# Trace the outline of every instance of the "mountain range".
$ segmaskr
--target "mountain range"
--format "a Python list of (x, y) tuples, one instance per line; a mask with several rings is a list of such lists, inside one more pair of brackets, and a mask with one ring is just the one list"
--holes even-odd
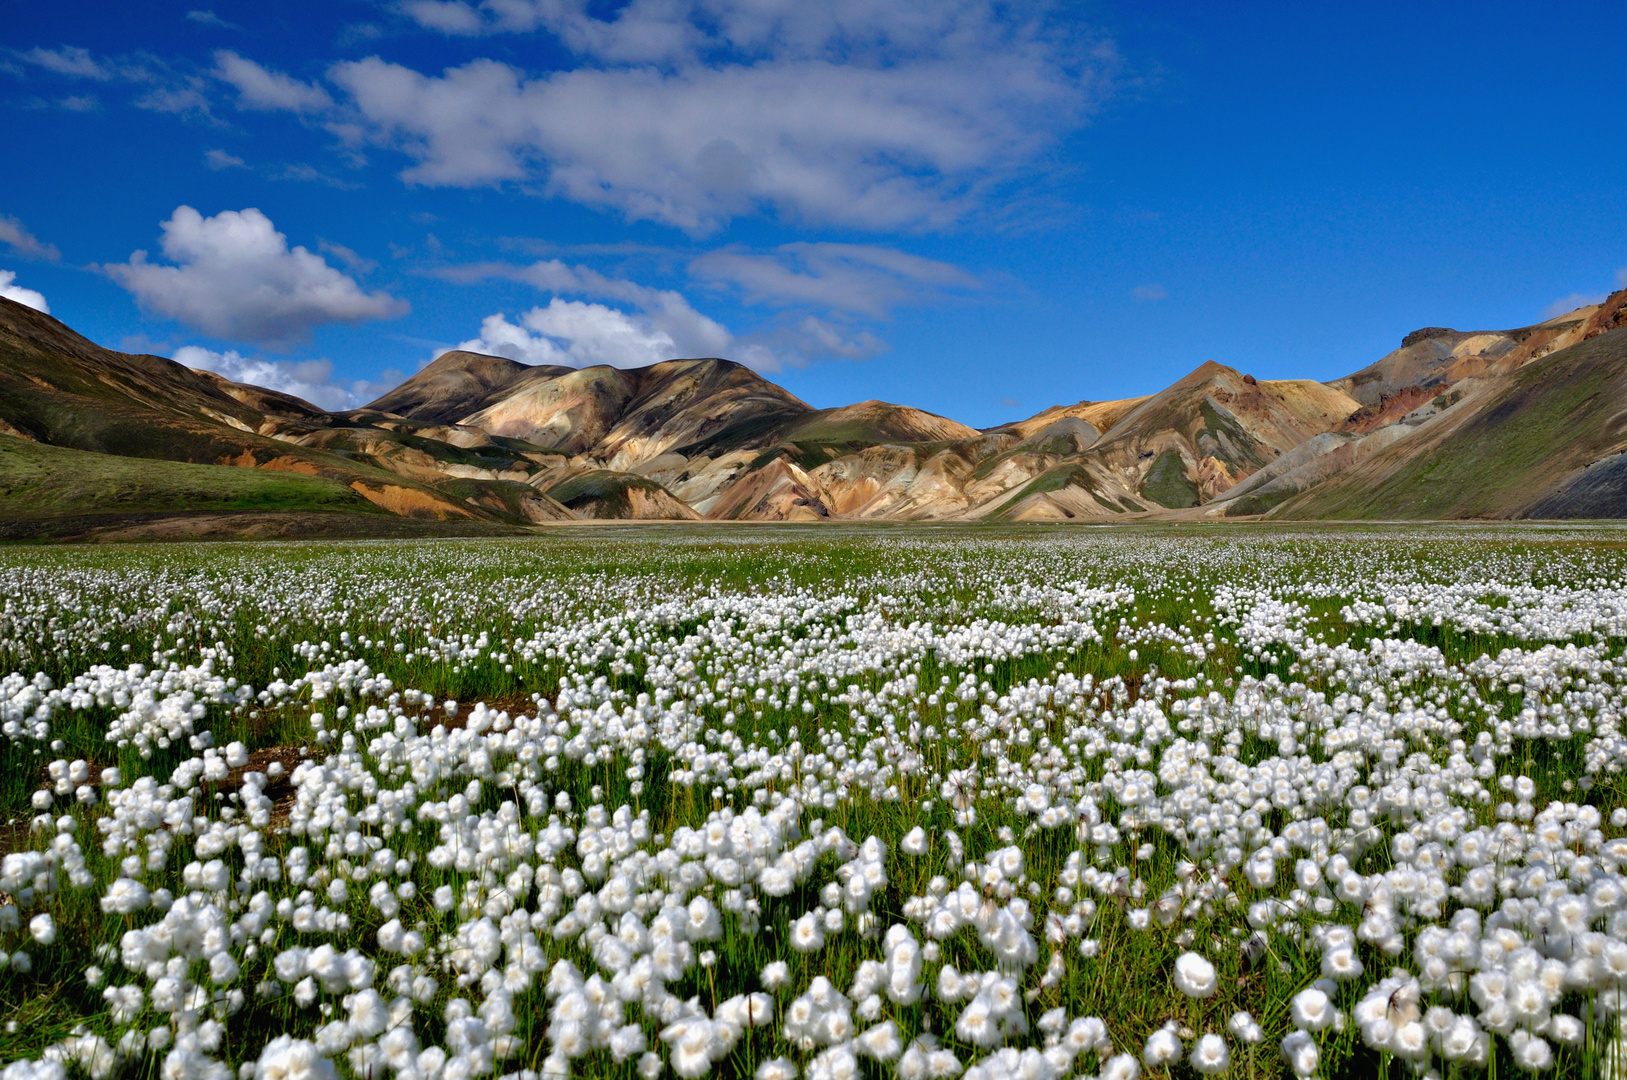
[(750, 369), (723, 359), (675, 359), (643, 368), (529, 366), (501, 357), (452, 350), (364, 408), (340, 412), (158, 357), (108, 351), (34, 309), (0, 298), (0, 537), (327, 536), (518, 533), (542, 524), (601, 519), (772, 521), (1103, 521), (1256, 517), (1307, 519), (1578, 518), (1627, 516), (1627, 290), (1537, 325), (1502, 331), (1416, 330), (1376, 363), (1335, 381), (1266, 380), (1211, 362), (1148, 397), (1055, 406), (1025, 420), (980, 430), (918, 409), (876, 400), (817, 410)]

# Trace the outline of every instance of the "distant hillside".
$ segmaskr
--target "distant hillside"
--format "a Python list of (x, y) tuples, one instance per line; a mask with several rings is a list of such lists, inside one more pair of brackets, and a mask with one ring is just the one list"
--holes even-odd
[[(499, 489), (547, 467), (474, 431), (460, 446), (429, 437), (407, 425), (381, 426), (330, 413), (286, 394), (238, 384), (158, 357), (118, 353), (92, 344), (56, 320), (0, 298), (0, 435), (104, 457), (250, 469), (324, 481), (373, 510), (426, 521), (516, 523), (574, 516), (530, 487), (517, 503)], [(101, 469), (70, 470), (52, 483), (50, 500), (37, 491), (4, 497), (0, 517), (46, 519), (92, 497), (115, 469), (111, 464)], [(283, 508), (271, 485), (237, 484), (239, 491), (261, 491), (266, 510)], [(201, 509), (181, 499), (171, 505), (176, 514)], [(85, 489), (76, 495), (67, 488), (81, 475)], [(457, 492), (446, 490), (454, 482), (475, 488)], [(285, 493), (296, 486), (292, 480), (275, 489)], [(154, 475), (178, 475), (155, 466)], [(199, 481), (205, 491), (217, 483)]]
[(1111, 520), (1237, 516), (1394, 518), (1627, 516), (1627, 291), (1532, 327), (1499, 331), (1417, 330), (1372, 365), (1335, 381), (1267, 380), (1208, 362), (1160, 392), (1137, 398), (1051, 407), (1027, 419), (980, 431), (906, 405), (875, 401), (817, 410), (751, 370), (720, 358), (678, 359), (638, 369), (527, 366), (505, 358), (454, 350), (362, 409), (341, 413), (164, 359), (107, 351), (36, 311), (0, 298), (0, 535), (371, 535), (396, 530), (487, 532), (582, 520)]
[(1550, 498), (1580, 482), (1579, 473), (1625, 449), (1613, 433), (1616, 412), (1623, 407), (1620, 332), (1627, 324), (1627, 290), (1603, 301), (1526, 329), (1471, 333), (1432, 327), (1408, 336), (1401, 348), (1367, 368), (1332, 384), (1364, 402), (1345, 422), (1309, 440), (1227, 492), (1224, 513), (1304, 517), (1418, 518), (1493, 517), (1627, 517), (1627, 501), (1599, 488), (1601, 472), (1569, 499)]
[(1627, 471), (1620, 462), (1627, 447), (1627, 329), (1614, 329), (1532, 362), (1448, 406), (1434, 423), (1424, 426), (1282, 507), (1284, 516), (1328, 518), (1627, 517)]

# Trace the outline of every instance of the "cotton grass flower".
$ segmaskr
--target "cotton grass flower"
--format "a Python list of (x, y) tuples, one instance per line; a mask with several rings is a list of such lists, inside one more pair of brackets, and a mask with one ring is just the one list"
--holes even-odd
[(1187, 997), (1200, 999), (1212, 996), (1217, 989), (1217, 975), (1214, 966), (1203, 956), (1189, 951), (1178, 957), (1174, 966), (1173, 980), (1177, 989)]
[(338, 1074), (330, 1061), (318, 1053), (312, 1043), (282, 1035), (269, 1042), (259, 1056), (254, 1069), (254, 1080), (336, 1080)]
[(782, 1057), (766, 1059), (760, 1063), (754, 1073), (755, 1080), (796, 1080), (798, 1073), (796, 1064), (788, 1058)]
[[(232, 572), (0, 568), (12, 603), (0, 648), (72, 647), (89, 656), (127, 619), (142, 635), (125, 666), (0, 680), (0, 734), (45, 766), (27, 846), (0, 859), (2, 959), (19, 979), (84, 939), (62, 899), (81, 889), (123, 926), (96, 956), (106, 1017), (139, 1028), (111, 1043), (72, 1033), (48, 1052), (92, 1074), (121, 1055), (162, 1054), (175, 1080), (210, 1080), (269, 1051), (276, 1028), (225, 1041), (216, 1030), (257, 998), (309, 1037), (308, 1072), (389, 1070), (411, 1080), (523, 1075), (518, 1014), (549, 1013), (536, 1070), (557, 1076), (602, 1053), (644, 1075), (704, 1075), (731, 1054), (772, 1076), (778, 1039), (821, 1080), (885, 1059), (907, 1080), (959, 1076), (962, 1063), (928, 1036), (902, 1047), (896, 1018), (926, 1000), (972, 1046), (974, 1077), (1063, 1075), (1110, 1051), (1104, 1024), (1047, 1010), (1031, 1031), (1025, 998), (1120, 957), (1113, 927), (1169, 936), (1182, 950), (1166, 997), (1230, 999), (1207, 955), (1232, 946), (1251, 971), (1291, 949), (1320, 962), (1322, 980), (1281, 1003), (1300, 1030), (1281, 1046), (1290, 1072), (1342, 1068), (1344, 1043), (1310, 1038), (1343, 1023), (1330, 995), (1349, 992), (1362, 1041), (1400, 1059), (1481, 1067), (1495, 1051), (1533, 1070), (1584, 1034), (1570, 1002), (1610, 1017), (1624, 1004), (1627, 813), (1600, 812), (1577, 789), (1627, 768), (1619, 727), (1627, 576), (1587, 546), (1514, 558), (1478, 539), (1428, 547), (1239, 542), (1223, 556), (1171, 541), (1065, 537), (1018, 552), (955, 540), (956, 590), (935, 583), (936, 557), (889, 539), (885, 574), (843, 566), (819, 586), (703, 587), (667, 569), (626, 574), (513, 564), (481, 551), (400, 549), (391, 573), (327, 552), (288, 575), (245, 555)], [(64, 714), (90, 708), (139, 767), (94, 785), (93, 754), (61, 740)], [(1180, 654), (1187, 676), (1077, 676), (1069, 659), (1088, 646), (1116, 655)], [(1205, 1072), (1227, 1039), (1131, 1030), (1120, 1035)], [(1517, 740), (1545, 742), (1583, 762), (1570, 787), (1520, 774)], [(256, 768), (260, 711), (308, 727), (306, 753)], [(944, 829), (942, 866), (927, 859), (935, 813), (999, 823), (989, 847)], [(808, 970), (826, 946), (862, 961), (848, 995)], [(469, 689), (499, 670), (535, 693), (503, 713)], [(278, 648), (270, 684), (245, 688), (239, 648)], [(735, 970), (737, 934), (754, 937), (768, 962), (757, 977)], [(413, 1014), (444, 1007), (444, 1045), (423, 1045)], [(1239, 1047), (1262, 1040), (1260, 1025), (1241, 1013), (1226, 1028)], [(970, 947), (995, 970), (961, 972), (942, 960)], [(1452, 643), (1477, 636), (1516, 644), (1482, 657)], [(1094, 1066), (1132, 1080), (1141, 1064), (1124, 1054)], [(667, 762), (663, 785), (644, 788), (652, 759)], [(701, 1001), (677, 996), (696, 977)]]
[(1136, 1058), (1129, 1054), (1120, 1054), (1112, 1057), (1103, 1063), (1100, 1075), (1101, 1080), (1138, 1080), (1141, 1073), (1141, 1067)]
[(1150, 1068), (1161, 1068), (1181, 1056), (1182, 1044), (1171, 1024), (1152, 1033), (1148, 1038), (1142, 1053), (1142, 1061)]
[(1319, 987), (1309, 987), (1295, 995), (1291, 1003), (1291, 1019), (1295, 1026), (1306, 1031), (1320, 1031), (1330, 1026), (1334, 1019), (1334, 1010), (1328, 995)]
[(1202, 1036), (1195, 1042), (1188, 1059), (1190, 1065), (1197, 1072), (1204, 1075), (1223, 1075), (1229, 1070), (1231, 1063), (1230, 1052), (1225, 1040), (1217, 1034), (1210, 1033)]

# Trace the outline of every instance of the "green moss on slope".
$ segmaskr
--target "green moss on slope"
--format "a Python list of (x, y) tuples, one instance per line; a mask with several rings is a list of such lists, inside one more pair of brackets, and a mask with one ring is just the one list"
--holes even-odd
[(1034, 495), (1061, 490), (1071, 485), (1076, 485), (1094, 494), (1094, 484), (1087, 472), (1076, 464), (1069, 463), (1054, 468), (1038, 476), (1007, 500), (986, 519), (993, 521), (1006, 519), (1022, 501)]
[(378, 514), (385, 512), (339, 481), (287, 472), (114, 456), (35, 443), (10, 437), (0, 437), (0, 518), (12, 520), (72, 515), (153, 512), (334, 510)]
[(1518, 513), (1556, 486), (1568, 473), (1611, 452), (1627, 435), (1627, 328), (1604, 334), (1531, 364), (1514, 374), (1510, 385), (1480, 412), (1430, 451), (1409, 461), (1380, 483), (1369, 487), (1360, 470), (1336, 478), (1283, 508), (1285, 516), (1375, 519), (1428, 519), (1505, 516)]
[(609, 518), (630, 516), (632, 508), (628, 493), (632, 489), (655, 491), (665, 490), (658, 483), (638, 475), (608, 470), (593, 470), (571, 477), (547, 492), (551, 497), (573, 510), (591, 509), (595, 517)]
[(1197, 506), (1200, 500), (1197, 487), (1186, 474), (1185, 466), (1178, 452), (1172, 449), (1167, 450), (1158, 457), (1144, 478), (1141, 489), (1143, 496), (1169, 509)]

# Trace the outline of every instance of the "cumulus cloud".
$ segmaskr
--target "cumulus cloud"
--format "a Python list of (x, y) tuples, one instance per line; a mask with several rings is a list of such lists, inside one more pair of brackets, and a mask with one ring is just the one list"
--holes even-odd
[(331, 107), (333, 101), (322, 88), (269, 69), (230, 50), (221, 49), (215, 52), (214, 76), (238, 90), (237, 108), (246, 110), (306, 113), (321, 112)]
[(315, 326), (395, 317), (407, 312), (408, 304), (381, 291), (366, 292), (352, 279), (303, 246), (288, 247), (286, 238), (260, 210), (225, 211), (208, 218), (184, 204), (163, 224), (162, 251), (175, 265), (149, 263), (145, 250), (133, 253), (129, 262), (103, 268), (146, 307), (217, 337), (280, 345), (304, 338)]
[(671, 335), (655, 327), (648, 317), (628, 313), (597, 303), (555, 298), (545, 307), (535, 307), (521, 315), (519, 325), (509, 322), (501, 312), (484, 319), (479, 337), (459, 344), (460, 349), (504, 356), (529, 364), (552, 364), (580, 367), (604, 364), (621, 368), (642, 367), (685, 354)]
[(18, 256), (55, 261), (60, 258), (60, 253), (55, 246), (40, 241), (15, 218), (0, 216), (0, 242), (7, 244)]
[(835, 310), (885, 316), (893, 307), (954, 292), (979, 289), (979, 279), (956, 266), (881, 246), (801, 242), (783, 245), (765, 254), (730, 249), (707, 253), (691, 262), (689, 272), (701, 279), (738, 288), (749, 302), (774, 305), (815, 305)]
[[(735, 338), (723, 325), (695, 310), (680, 292), (655, 288), (625, 279), (609, 277), (583, 265), (571, 266), (555, 258), (523, 267), (492, 263), (450, 268), (440, 274), (449, 280), (469, 283), (493, 277), (503, 277), (530, 284), (544, 292), (614, 300), (636, 308), (634, 316), (607, 308), (602, 309), (632, 321), (613, 325), (606, 316), (596, 314), (594, 326), (604, 328), (605, 341), (630, 341), (628, 327), (641, 326), (652, 345), (668, 350), (660, 359), (703, 356), (726, 356)], [(618, 363), (614, 366), (637, 366), (650, 360), (634, 364)], [(613, 353), (623, 347), (606, 345)], [(612, 363), (608, 360), (593, 360), (588, 363)], [(549, 325), (565, 325), (557, 321), (559, 314)], [(550, 359), (549, 363), (567, 363)]]
[[(458, 348), (506, 356), (525, 363), (582, 366), (605, 364), (618, 367), (638, 367), (680, 357), (718, 356), (728, 358), (741, 351), (731, 331), (698, 311), (680, 293), (607, 276), (585, 266), (570, 266), (556, 259), (521, 267), (491, 264), (449, 269), (442, 274), (452, 280), (472, 282), (495, 276), (526, 282), (545, 292), (572, 294), (619, 301), (632, 311), (597, 302), (565, 299), (557, 295), (545, 307), (534, 307), (513, 324), (501, 312), (484, 319), (479, 337), (463, 343)], [(778, 363), (766, 349), (755, 349), (741, 362), (772, 369)]]
[(0, 296), (49, 315), (49, 307), (43, 294), (35, 290), (14, 285), (16, 274), (12, 271), (0, 270)]
[(623, 368), (640, 367), (675, 358), (718, 355), (765, 373), (827, 357), (862, 359), (884, 351), (886, 345), (864, 330), (851, 331), (809, 316), (791, 325), (761, 329), (739, 337), (722, 330), (722, 348), (693, 348), (693, 343), (661, 326), (662, 319), (640, 312), (631, 313), (596, 302), (566, 300), (556, 297), (545, 307), (534, 307), (512, 323), (500, 312), (484, 319), (478, 337), (459, 343), (458, 349), (508, 357), (523, 363), (581, 367), (602, 364)]
[(329, 411), (353, 409), (375, 398), (401, 380), (335, 380), (331, 363), (326, 358), (296, 362), (245, 356), (235, 350), (220, 352), (197, 346), (183, 346), (174, 352), (172, 359), (188, 367), (211, 371), (235, 382), (245, 383), (293, 395)]
[[(433, 76), (375, 57), (333, 65), (327, 77), (348, 95), (346, 107), (330, 117), (330, 128), (343, 137), (398, 148), (415, 162), (401, 174), (407, 182), (442, 187), (538, 182), (550, 194), (704, 234), (735, 216), (767, 211), (794, 218), (872, 228), (935, 227), (959, 220), (983, 204), (989, 185), (1032, 161), (1039, 151), (1088, 116), (1113, 76), (1112, 50), (1054, 27), (1045, 8), (1021, 2), (996, 8), (979, 0), (940, 0), (904, 7), (844, 1), (830, 5), (765, 5), (706, 0), (635, 0), (609, 21), (588, 15), (585, 3), (493, 0), (479, 7), (445, 0), (417, 0), (401, 9), (426, 27), (461, 34), (548, 29), (584, 61), (579, 67), (534, 78), (511, 64), (480, 58)], [(315, 88), (300, 84), (285, 106), (295, 112), (318, 108)]]
[[(437, 276), (466, 284), (497, 277), (528, 283), (545, 292), (614, 301), (633, 310), (555, 298), (547, 308), (535, 308), (515, 324), (499, 313), (486, 319), (480, 337), (458, 347), (538, 364), (641, 366), (677, 357), (716, 356), (731, 359), (761, 371), (776, 371), (828, 358), (863, 359), (883, 352), (888, 346), (864, 327), (850, 325), (846, 314), (827, 319), (789, 311), (765, 325), (738, 333), (696, 310), (682, 293), (605, 275), (591, 268), (551, 259), (524, 266), (488, 263), (442, 269)], [(955, 268), (920, 259), (919, 275), (935, 280), (971, 280)], [(876, 259), (896, 264), (896, 251)]]

